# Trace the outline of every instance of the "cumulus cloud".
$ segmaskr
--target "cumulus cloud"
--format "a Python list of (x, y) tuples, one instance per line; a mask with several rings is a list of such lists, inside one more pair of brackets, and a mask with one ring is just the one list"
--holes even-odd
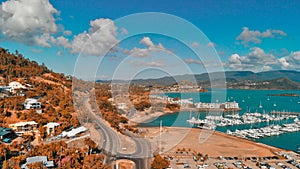
[(153, 47), (154, 45), (154, 44), (150, 38), (149, 37), (145, 37), (139, 42), (142, 44), (148, 47)]
[(297, 52), (292, 52), (288, 55), (278, 59), (278, 60), (280, 63), (281, 68), (284, 69), (299, 69), (300, 67), (300, 51), (295, 51)]
[(238, 54), (234, 54), (229, 57), (227, 66), (232, 69), (235, 70), (243, 70), (262, 71), (270, 70), (273, 68), (278, 66), (278, 60), (274, 55), (266, 53), (265, 52), (263, 49), (256, 47), (252, 48), (251, 47), (251, 52), (246, 55), (242, 56), (241, 56)]
[(159, 67), (157, 68), (165, 67), (165, 65), (162, 60), (156, 60), (154, 61), (130, 61), (131, 64), (135, 66), (136, 66), (145, 67), (143, 66), (150, 67)]
[(190, 64), (195, 64), (202, 65), (202, 62), (201, 61), (190, 58), (191, 59), (185, 59), (184, 62)]
[(66, 30), (62, 33), (67, 36), (68, 36), (72, 35), (72, 31), (68, 30)]
[(123, 52), (124, 54), (133, 56), (134, 57), (140, 58), (147, 57), (153, 57), (153, 53), (156, 52), (164, 52), (169, 54), (173, 54), (173, 52), (167, 49), (160, 43), (159, 42), (156, 46), (152, 41), (151, 38), (147, 37), (144, 37), (144, 38), (140, 40), (140, 44), (144, 45), (147, 48), (142, 48), (134, 47), (134, 48), (130, 50), (126, 49)]
[(65, 48), (70, 48), (71, 46), (69, 41), (70, 40), (62, 36), (60, 36), (55, 39), (53, 38), (51, 42), (56, 45), (59, 46), (63, 46)]
[(250, 43), (258, 44), (262, 42), (262, 39), (267, 38), (273, 38), (285, 36), (287, 35), (284, 31), (280, 30), (275, 30), (269, 29), (265, 30), (267, 31), (261, 32), (257, 30), (249, 30), (249, 28), (247, 27), (243, 27), (243, 31), (240, 34), (236, 39), (236, 40), (240, 41), (243, 45), (247, 46)]
[[(61, 46), (68, 49), (72, 53), (80, 53), (83, 47), (85, 47), (84, 53), (92, 55), (104, 55), (106, 50), (110, 49), (113, 45), (119, 41), (116, 38), (117, 32), (117, 28), (112, 20), (102, 18), (91, 21), (89, 30), (69, 38), (63, 37), (72, 35), (72, 32), (64, 29), (62, 25), (57, 25), (56, 22), (59, 11), (54, 8), (48, 0), (9, 0), (0, 4), (0, 37), (5, 40), (9, 40), (24, 43), (28, 45), (36, 45), (44, 47), (51, 47), (52, 45)], [(121, 31), (125, 32), (125, 28)], [(89, 43), (85, 43), (89, 40)]]
[(86, 54), (98, 56), (102, 56), (106, 54), (106, 51), (111, 49), (115, 43), (119, 43), (116, 37), (117, 35), (117, 28), (112, 20), (108, 19), (100, 18), (101, 19), (97, 19), (90, 22), (90, 26), (89, 30), (79, 34), (75, 36), (73, 40), (70, 44), (71, 53), (80, 53), (81, 51), (85, 53)]
[(49, 42), (45, 41), (48, 35), (58, 32), (58, 27), (55, 22), (56, 20), (55, 15), (59, 15), (59, 11), (54, 8), (49, 2), (49, 0), (9, 0), (0, 4), (0, 30), (2, 35), (4, 35), (5, 39), (20, 42), (31, 45), (37, 44), (43, 46), (49, 47), (50, 46)]

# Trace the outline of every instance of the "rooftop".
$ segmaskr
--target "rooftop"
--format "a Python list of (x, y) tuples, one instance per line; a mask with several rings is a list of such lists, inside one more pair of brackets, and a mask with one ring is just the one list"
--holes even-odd
[(35, 125), (39, 124), (34, 121), (30, 121), (28, 122), (20, 122), (8, 125), (11, 126), (18, 126), (16, 127), (20, 126), (31, 125)]

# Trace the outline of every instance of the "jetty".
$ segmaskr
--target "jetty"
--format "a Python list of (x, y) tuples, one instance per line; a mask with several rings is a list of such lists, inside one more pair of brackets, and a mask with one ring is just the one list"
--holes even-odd
[(287, 115), (300, 116), (300, 112), (285, 112), (275, 111), (271, 111), (270, 114), (277, 115)]

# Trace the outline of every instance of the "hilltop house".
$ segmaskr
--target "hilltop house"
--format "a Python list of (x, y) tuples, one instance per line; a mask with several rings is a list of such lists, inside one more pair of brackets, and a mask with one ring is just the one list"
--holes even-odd
[(28, 110), (32, 108), (35, 109), (40, 109), (41, 107), (41, 103), (36, 100), (38, 99), (31, 98), (27, 98), (24, 103), (23, 106), (24, 104), (24, 108)]
[(40, 168), (48, 168), (46, 169), (54, 168), (54, 162), (52, 161), (48, 161), (47, 156), (33, 156), (35, 157), (30, 157), (26, 158), (26, 163), (22, 165), (21, 164), (21, 169), (30, 169), (26, 166), (29, 164), (37, 163), (41, 163), (42, 167)]
[(38, 123), (37, 123), (34, 121), (31, 121), (27, 122), (20, 122), (8, 125), (10, 126), (8, 127), (10, 127), (18, 134), (22, 134), (32, 132), (37, 132), (37, 129)]

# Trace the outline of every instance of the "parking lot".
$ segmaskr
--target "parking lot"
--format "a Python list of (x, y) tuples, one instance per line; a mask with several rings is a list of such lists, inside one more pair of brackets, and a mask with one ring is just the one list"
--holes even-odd
[(170, 162), (170, 169), (181, 169), (185, 168), (198, 169), (214, 169), (218, 168), (223, 169), (229, 168), (236, 169), (244, 168), (243, 169), (282, 169), (295, 169), (300, 168), (300, 160), (293, 159), (279, 158), (274, 156), (273, 158), (264, 158), (250, 157), (242, 159), (237, 159), (233, 157), (209, 158), (209, 159), (205, 161), (197, 160), (194, 155), (194, 157), (190, 156), (177, 156), (173, 157), (166, 157)]

